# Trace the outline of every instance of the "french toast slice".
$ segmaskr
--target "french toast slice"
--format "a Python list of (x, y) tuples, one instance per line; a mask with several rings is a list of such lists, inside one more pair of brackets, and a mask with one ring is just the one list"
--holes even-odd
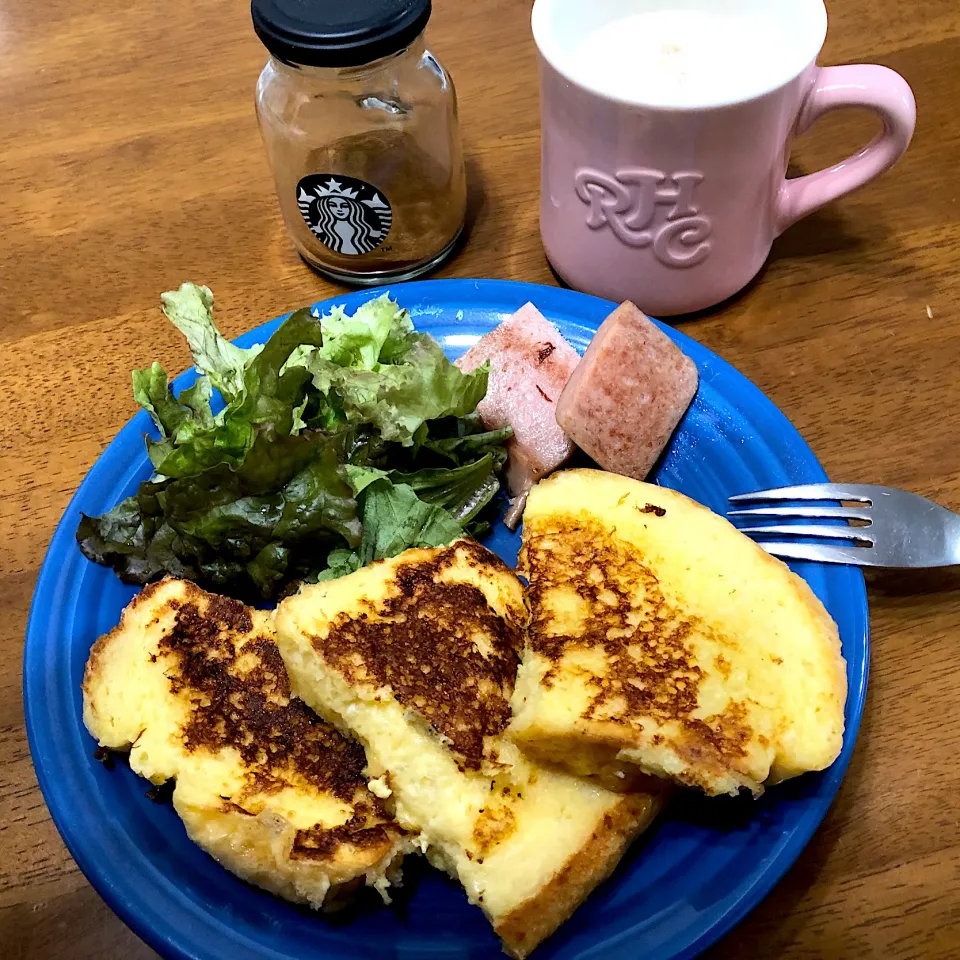
[(526, 612), (521, 582), (501, 560), (474, 541), (462, 540), (446, 548), (410, 550), (334, 581), (302, 587), (298, 594), (283, 601), (277, 612), (278, 643), (298, 697), (365, 745), (372, 788), (391, 795), (399, 824), (417, 834), (429, 861), (460, 881), (472, 902), (482, 908), (511, 955), (522, 958), (554, 931), (613, 869), (627, 845), (653, 818), (660, 800), (651, 793), (615, 794), (595, 784), (532, 761), (501, 735), (510, 718), (509, 700), (523, 643)]
[(719, 516), (677, 492), (597, 470), (570, 470), (553, 475), (531, 491), (526, 509), (519, 572), (527, 578), (531, 623), (512, 701), (514, 717), (506, 733), (529, 754), (613, 783), (637, 770), (701, 789), (709, 795), (735, 794), (745, 787), (758, 795), (765, 785), (829, 766), (839, 754), (843, 738), (846, 674), (837, 627), (806, 582)]
[(84, 723), (102, 748), (129, 753), (130, 768), (156, 785), (175, 780), (172, 801), (191, 839), (237, 876), (289, 900), (317, 907), (332, 903), (363, 881), (378, 888), (385, 898), (387, 886), (398, 878), (402, 856), (412, 841), (366, 786), (363, 748), (320, 719), (290, 693), (289, 681), (275, 642), (272, 614), (205, 592), (186, 580), (166, 579), (145, 588), (124, 611), (119, 626), (93, 644), (83, 680)]

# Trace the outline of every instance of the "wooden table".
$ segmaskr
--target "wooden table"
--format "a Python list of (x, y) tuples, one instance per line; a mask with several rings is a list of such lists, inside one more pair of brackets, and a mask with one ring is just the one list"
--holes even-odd
[[(20, 695), (22, 642), (31, 593), (50, 535), (82, 476), (133, 411), (128, 371), (157, 358), (173, 371), (189, 365), (185, 344), (157, 310), (159, 293), (189, 278), (213, 286), (222, 328), (232, 336), (297, 304), (308, 303), (338, 291), (304, 267), (285, 236), (254, 117), (251, 93), (264, 57), (243, 4), (198, 0), (151, 3), (0, 0), (0, 221), (4, 225), (0, 283), (0, 879), (0, 955), (7, 960), (139, 960), (155, 956), (105, 907), (66, 852), (38, 791), (25, 739)], [(684, 330), (737, 366), (790, 416), (834, 478), (899, 485), (960, 509), (960, 180), (960, 8), (955, 0), (834, 0), (825, 64), (869, 59), (899, 69), (913, 85), (919, 105), (918, 134), (904, 162), (882, 180), (794, 228), (779, 242), (760, 282), (726, 308), (685, 323)], [(960, 572), (871, 575), (873, 669), (868, 703), (853, 763), (828, 818), (788, 876), (752, 915), (709, 954), (714, 958), (927, 958), (960, 956), (960, 666)], [(472, 192), (470, 241), (439, 276), (494, 277), (552, 283), (537, 230), (538, 126), (534, 54), (524, 0), (437, 0), (431, 34), (433, 47), (457, 80)], [(808, 171), (849, 153), (873, 132), (872, 120), (846, 114), (826, 120), (795, 150), (795, 168)]]

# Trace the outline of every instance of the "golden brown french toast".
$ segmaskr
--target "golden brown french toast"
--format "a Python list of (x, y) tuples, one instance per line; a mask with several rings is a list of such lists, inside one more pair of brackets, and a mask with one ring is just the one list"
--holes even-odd
[(559, 926), (615, 866), (627, 845), (653, 817), (659, 800), (649, 793), (615, 794), (596, 784), (529, 760), (503, 736), (527, 617), (521, 582), (500, 559), (473, 541), (463, 540), (443, 549), (412, 549), (335, 581), (308, 586), (281, 604), (277, 614), (278, 642), (296, 691), (309, 705), (363, 743), (367, 753), (372, 788), (391, 795), (400, 825), (417, 834), (429, 860), (461, 881), (470, 899), (484, 910), (511, 955), (522, 958)]
[(519, 572), (530, 580), (527, 594), (531, 615), (526, 647), (512, 702), (514, 716), (507, 734), (531, 755), (613, 783), (637, 770), (701, 789), (709, 794), (736, 794), (743, 786), (758, 794), (764, 785), (831, 765), (842, 747), (846, 677), (837, 627), (806, 583), (722, 518), (675, 491), (592, 469), (558, 472), (531, 490), (524, 520)]
[(187, 581), (167, 579), (145, 588), (124, 611), (119, 626), (94, 644), (86, 667), (83, 689), (85, 725), (103, 748), (129, 752), (130, 768), (157, 785), (174, 779), (173, 804), (191, 839), (239, 877), (288, 899), (317, 907), (363, 880), (385, 892), (412, 842), (366, 785), (364, 748), (318, 718), (303, 702), (291, 697), (289, 681), (274, 639), (273, 615), (206, 592)]

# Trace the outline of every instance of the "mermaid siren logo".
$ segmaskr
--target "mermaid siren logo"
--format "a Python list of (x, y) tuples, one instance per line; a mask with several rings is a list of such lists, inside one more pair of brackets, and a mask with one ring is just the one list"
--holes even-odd
[(297, 202), (302, 215), (310, 230), (323, 244), (336, 253), (351, 256), (367, 254), (383, 243), (389, 232), (392, 222), (392, 209), (386, 199), (370, 184), (362, 180), (339, 175), (313, 174), (302, 178), (297, 185)]

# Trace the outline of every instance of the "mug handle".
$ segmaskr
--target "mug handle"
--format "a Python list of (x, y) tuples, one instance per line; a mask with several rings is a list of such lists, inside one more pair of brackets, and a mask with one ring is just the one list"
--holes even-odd
[(899, 74), (881, 65), (845, 65), (818, 69), (813, 85), (804, 102), (796, 126), (796, 135), (804, 134), (823, 114), (846, 107), (866, 108), (879, 115), (885, 127), (870, 143), (856, 154), (829, 168), (812, 174), (784, 181), (777, 200), (775, 216), (775, 233), (777, 237), (790, 226), (830, 202), (857, 189), (887, 170), (901, 158), (911, 141), (916, 123), (916, 102), (911, 88)]

